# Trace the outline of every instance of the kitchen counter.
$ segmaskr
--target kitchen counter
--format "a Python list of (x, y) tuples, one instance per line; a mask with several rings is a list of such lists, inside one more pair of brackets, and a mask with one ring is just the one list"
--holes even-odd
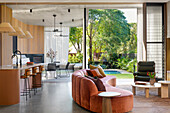
[(20, 81), (20, 77), (22, 73), (22, 72), (26, 72), (23, 70), (35, 67), (47, 65), (46, 63), (37, 63), (39, 64), (28, 65), (24, 65), (21, 67), (19, 66), (17, 67), (13, 65), (8, 65), (0, 66), (0, 105), (9, 105), (18, 104), (20, 101), (20, 86), (23, 86), (20, 83), (21, 79)]
[(23, 70), (28, 69), (33, 67), (42, 66), (40, 65), (44, 66), (42, 65), (47, 65), (47, 63), (36, 63), (38, 64), (29, 65), (25, 65), (27, 64), (20, 66), (18, 66), (18, 67), (14, 65), (6, 65), (0, 66), (0, 70), (11, 70), (16, 69)]

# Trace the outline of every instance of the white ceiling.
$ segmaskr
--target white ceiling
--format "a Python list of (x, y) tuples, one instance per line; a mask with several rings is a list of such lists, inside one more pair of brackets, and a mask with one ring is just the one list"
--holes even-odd
[[(13, 9), (13, 17), (25, 23), (33, 25), (38, 25), (51, 27), (54, 26), (54, 19), (52, 15), (55, 14), (57, 15), (56, 20), (56, 26), (59, 26), (59, 22), (63, 22), (63, 26), (70, 27), (76, 27), (83, 26), (83, 16), (84, 8), (90, 9), (91, 8), (103, 8), (107, 9), (112, 8), (135, 8), (142, 7), (142, 2), (167, 2), (168, 0), (123, 0), (61, 0), (63, 1), (59, 0), (0, 0), (0, 2), (18, 3), (20, 2), (22, 3), (27, 2), (36, 2), (41, 3), (46, 2), (50, 3), (51, 2), (57, 3), (61, 3), (64, 5), (50, 4), (42, 4), (38, 5), (34, 4), (15, 4), (9, 5), (7, 6)], [(113, 3), (132, 3), (134, 4), (106, 4), (112, 2)], [(107, 3), (105, 4), (93, 4), (94, 2), (99, 3), (103, 3), (101, 2)], [(30, 13), (30, 9), (34, 10), (32, 11), (34, 12)], [(68, 9), (70, 9), (71, 10), (69, 14)], [(42, 19), (46, 20), (44, 21), (46, 22), (42, 22)], [(74, 22), (72, 22), (72, 19), (74, 19)], [(72, 3), (72, 5), (68, 4), (71, 3)], [(85, 3), (88, 3), (86, 6)]]
[[(93, 8), (95, 9), (100, 8), (108, 9), (119, 8), (135, 8), (142, 7), (142, 4), (123, 4), (105, 5), (26, 5), (28, 4), (22, 5), (17, 4), (13, 5), (6, 5), (11, 8), (12, 8), (13, 12), (13, 17), (25, 23), (33, 25), (38, 25), (50, 27), (54, 26), (54, 21), (53, 14), (57, 14), (56, 19), (55, 26), (59, 26), (59, 22), (63, 22), (63, 26), (70, 27), (78, 27), (83, 26), (83, 22), (84, 8), (90, 9)], [(30, 13), (30, 9), (32, 9), (32, 13)], [(68, 12), (68, 9), (70, 9), (70, 12)], [(74, 22), (72, 22), (72, 19), (74, 19)], [(45, 22), (42, 21), (44, 18)]]
[[(47, 26), (49, 27), (54, 26), (54, 21), (53, 14), (56, 14), (56, 26), (59, 26), (59, 23), (62, 22), (63, 22), (63, 26), (72, 27), (82, 26), (83, 22), (83, 7), (76, 5), (77, 6), (59, 5), (9, 5), (7, 6), (13, 9), (13, 17), (18, 19), (19, 20), (25, 23), (35, 25), (40, 25)], [(30, 13), (30, 9), (32, 9), (32, 13)], [(43, 18), (45, 21), (44, 23), (42, 20)], [(68, 12), (68, 9), (70, 9), (70, 12)], [(72, 19), (74, 19), (74, 22), (72, 22)]]

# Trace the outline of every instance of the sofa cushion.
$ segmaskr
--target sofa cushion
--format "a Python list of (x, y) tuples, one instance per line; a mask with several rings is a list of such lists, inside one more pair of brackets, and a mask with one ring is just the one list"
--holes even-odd
[(90, 69), (98, 69), (98, 70), (103, 77), (107, 77), (106, 76), (102, 67), (99, 65), (97, 67), (92, 65), (90, 65)]
[(97, 67), (100, 73), (103, 77), (107, 77), (106, 76), (103, 69), (99, 64)]
[(89, 75), (89, 76), (102, 78), (103, 77), (98, 70), (99, 69), (90, 69), (92, 70), (87, 70), (87, 72)]
[(100, 91), (106, 91), (105, 87), (102, 81), (98, 78), (96, 79), (90, 76), (85, 76), (88, 78), (92, 80), (95, 84), (99, 92)]
[(89, 65), (90, 69), (96, 69), (98, 67), (91, 65)]

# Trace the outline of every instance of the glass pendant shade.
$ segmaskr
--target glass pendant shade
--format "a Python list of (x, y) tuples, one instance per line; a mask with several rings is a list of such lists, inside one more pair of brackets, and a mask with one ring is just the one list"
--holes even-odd
[(19, 27), (14, 27), (14, 28), (16, 32), (14, 33), (10, 33), (7, 35), (12, 36), (24, 36), (25, 34), (21, 28)]
[(3, 21), (0, 25), (0, 33), (15, 33), (16, 32), (14, 28), (12, 27), (10, 23), (4, 22)]

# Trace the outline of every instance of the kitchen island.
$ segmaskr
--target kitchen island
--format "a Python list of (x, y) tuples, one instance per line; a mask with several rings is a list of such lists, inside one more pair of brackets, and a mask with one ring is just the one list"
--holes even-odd
[(41, 63), (37, 64), (29, 65), (17, 66), (19, 67), (12, 65), (8, 65), (0, 66), (0, 105), (9, 105), (18, 104), (20, 101), (20, 76), (24, 74), (26, 68), (27, 69), (31, 69), (35, 67), (39, 67), (40, 69), (40, 67), (48, 64), (45, 63)]

